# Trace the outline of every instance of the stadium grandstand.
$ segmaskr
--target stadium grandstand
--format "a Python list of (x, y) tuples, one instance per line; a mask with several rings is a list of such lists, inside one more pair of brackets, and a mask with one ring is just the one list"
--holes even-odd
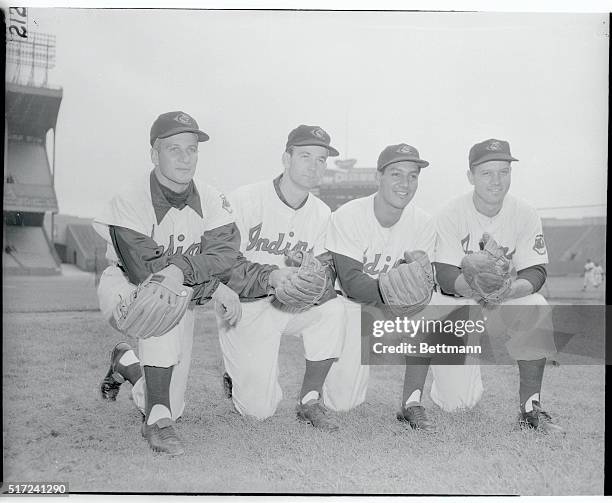
[[(44, 215), (58, 213), (58, 204), (54, 186), (55, 163), (54, 159), (56, 123), (62, 97), (62, 90), (48, 85), (48, 72), (55, 64), (55, 39), (51, 35), (36, 33), (27, 33), (27, 37), (7, 40), (6, 53), (7, 68), (5, 90), (4, 187), (3, 205), (4, 219), (3, 242), (3, 272), (19, 274), (57, 274), (61, 272), (60, 261), (49, 236), (43, 227)], [(49, 146), (54, 153), (49, 161)]]

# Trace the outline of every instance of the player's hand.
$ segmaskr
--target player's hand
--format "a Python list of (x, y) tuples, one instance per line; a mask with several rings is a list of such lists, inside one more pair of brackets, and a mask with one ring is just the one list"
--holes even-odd
[[(182, 270), (174, 264), (171, 264), (157, 273), (156, 274), (166, 277), (173, 281), (178, 285), (183, 284), (184, 280), (184, 276)], [(167, 303), (170, 305), (174, 305), (176, 302), (176, 297), (170, 294), (169, 290), (165, 290), (161, 289), (159, 293), (160, 295), (160, 299), (162, 303)]]
[(212, 298), (216, 304), (218, 314), (231, 325), (235, 325), (240, 321), (242, 313), (241, 306), (238, 294), (222, 283), (220, 283), (212, 295)]
[(173, 264), (168, 265), (168, 266), (157, 273), (164, 276), (172, 279), (179, 284), (183, 284), (184, 280), (184, 275), (182, 270), (177, 266)]
[(284, 268), (276, 269), (271, 272), (268, 279), (268, 286), (277, 289), (286, 282), (295, 274), (298, 269), (297, 267), (286, 267)]

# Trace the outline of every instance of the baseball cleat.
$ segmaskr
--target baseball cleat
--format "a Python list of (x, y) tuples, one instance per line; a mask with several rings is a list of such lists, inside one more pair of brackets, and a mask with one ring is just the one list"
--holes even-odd
[(519, 424), (522, 429), (529, 428), (534, 429), (548, 433), (565, 433), (564, 429), (553, 421), (549, 413), (543, 410), (539, 401), (532, 400), (533, 410), (529, 412), (521, 411), (519, 418)]
[(396, 416), (399, 421), (408, 422), (412, 429), (418, 430), (429, 433), (432, 433), (436, 431), (434, 424), (428, 419), (423, 406), (416, 405), (407, 407), (403, 406)]
[(228, 399), (232, 398), (233, 386), (233, 382), (231, 376), (226, 372), (224, 372), (223, 375), (222, 380), (224, 396)]
[(132, 349), (127, 343), (121, 342), (114, 347), (111, 353), (111, 363), (108, 371), (100, 385), (101, 397), (106, 400), (115, 401), (121, 386), (126, 379), (122, 374), (117, 371), (118, 362), (125, 352)]
[(141, 428), (142, 436), (147, 440), (152, 450), (156, 452), (161, 452), (173, 456), (183, 455), (185, 452), (183, 444), (181, 440), (176, 433), (174, 429), (172, 420), (166, 418), (158, 421), (152, 425), (148, 425), (144, 421)]
[(327, 409), (322, 404), (320, 400), (311, 400), (305, 404), (299, 403), (297, 409), (297, 417), (299, 420), (310, 424), (316, 428), (328, 431), (336, 431), (340, 428), (327, 417)]

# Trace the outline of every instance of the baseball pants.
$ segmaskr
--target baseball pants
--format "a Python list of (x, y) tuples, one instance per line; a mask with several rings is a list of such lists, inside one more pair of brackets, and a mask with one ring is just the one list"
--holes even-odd
[[(369, 366), (362, 364), (361, 345), (361, 305), (343, 297), (347, 313), (347, 331), (342, 352), (338, 361), (333, 364), (323, 388), (323, 395), (326, 406), (337, 411), (347, 411), (357, 406), (365, 401), (369, 380)], [(454, 404), (452, 410), (461, 407), (470, 407), (476, 404), (482, 395), (482, 385), (479, 366), (465, 365), (445, 365), (440, 367), (437, 373), (438, 383), (438, 400), (442, 403)], [(462, 306), (451, 298), (435, 292), (429, 305), (414, 317), (428, 319), (441, 319)]]
[[(170, 402), (172, 417), (175, 420), (182, 415), (185, 407), (185, 394), (190, 366), (193, 342), (194, 318), (194, 311), (190, 308), (176, 327), (160, 337), (154, 337), (137, 340), (137, 349), (141, 366), (174, 367), (170, 385)], [(136, 286), (130, 283), (122, 271), (117, 266), (110, 266), (103, 271), (97, 291), (101, 311), (105, 319), (110, 322), (113, 317), (113, 311), (122, 298), (126, 298), (131, 295)], [(145, 385), (143, 376), (132, 388), (132, 396), (135, 404), (144, 414), (145, 406)]]
[[(504, 351), (514, 360), (535, 360), (554, 357), (556, 353), (552, 320), (552, 308), (541, 294), (535, 293), (524, 297), (508, 300), (498, 306), (482, 309), (474, 299), (448, 297), (449, 302), (471, 306), (470, 317), (474, 319), (480, 318), (484, 320), (486, 333), (493, 345), (498, 345), (497, 351)], [(437, 405), (447, 411), (474, 406), (479, 400), (483, 391), (479, 365), (452, 366), (444, 365), (432, 365), (433, 379), (430, 396)], [(464, 393), (467, 384), (471, 389), (466, 401)], [(503, 348), (498, 348), (501, 340)]]
[(320, 361), (339, 357), (344, 339), (346, 320), (345, 307), (340, 298), (336, 298), (297, 314), (284, 312), (272, 305), (270, 297), (252, 302), (242, 302), (242, 320), (235, 326), (230, 326), (217, 315), (217, 320), (220, 342), (225, 368), (233, 380), (232, 398), (236, 409), (240, 414), (253, 416), (258, 419), (264, 419), (273, 415), (282, 397), (282, 390), (278, 380), (279, 369), (278, 362), (280, 341), (283, 335), (302, 336), (305, 358), (311, 361)]

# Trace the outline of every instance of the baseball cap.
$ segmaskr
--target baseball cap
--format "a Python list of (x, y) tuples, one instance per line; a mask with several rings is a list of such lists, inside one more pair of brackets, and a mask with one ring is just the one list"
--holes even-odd
[(328, 133), (319, 126), (300, 125), (289, 133), (286, 148), (287, 151), (291, 146), (321, 146), (326, 148), (329, 152), (329, 156), (334, 157), (339, 155), (339, 152), (334, 148), (330, 146), (330, 137)]
[(185, 132), (191, 132), (197, 134), (199, 142), (204, 142), (209, 140), (209, 136), (200, 129), (195, 119), (189, 115), (181, 111), (174, 111), (165, 113), (158, 116), (151, 128), (150, 135), (150, 142), (152, 147), (157, 138), (165, 138)]
[(421, 169), (428, 166), (429, 162), (420, 158), (418, 150), (413, 146), (403, 143), (388, 146), (379, 154), (377, 165), (377, 169), (381, 171), (390, 164), (403, 161), (411, 161), (417, 163)]
[(469, 166), (473, 167), (488, 161), (498, 160), (507, 161), (519, 161), (511, 155), (509, 144), (507, 141), (495, 139), (488, 139), (472, 146), (469, 152)]

